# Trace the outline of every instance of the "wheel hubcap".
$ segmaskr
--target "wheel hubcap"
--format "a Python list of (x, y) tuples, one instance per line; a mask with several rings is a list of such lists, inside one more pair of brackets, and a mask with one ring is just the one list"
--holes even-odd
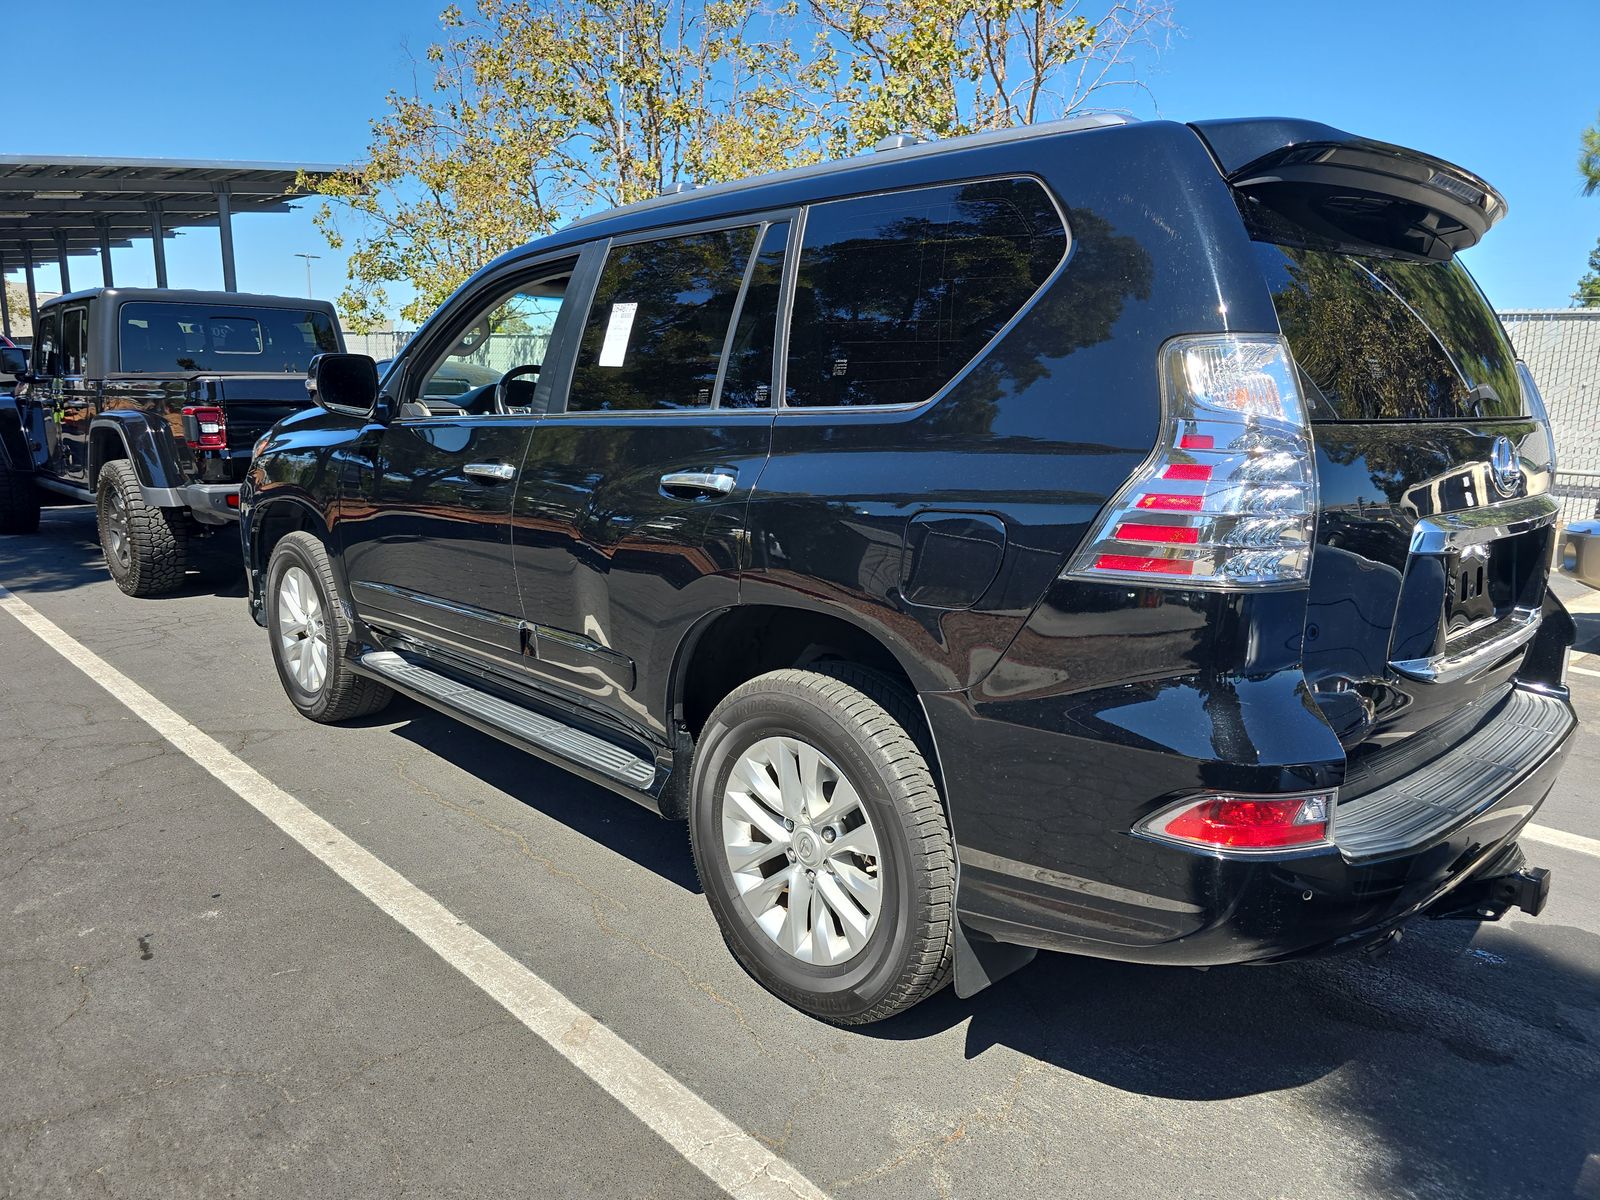
[(290, 566), (281, 577), (277, 590), (278, 634), (283, 661), (298, 685), (308, 693), (317, 693), (326, 678), (329, 652), (329, 641), (320, 597), (308, 573), (298, 566)]
[(734, 765), (722, 798), (722, 831), (725, 855), (737, 890), (748, 913), (778, 947), (801, 962), (831, 966), (849, 960), (865, 948), (876, 927), (882, 903), (883, 889), (878, 841), (865, 805), (844, 773), (819, 749), (795, 737), (765, 737), (746, 750)]
[(108, 551), (120, 566), (127, 567), (131, 561), (127, 504), (121, 492), (112, 487), (107, 490), (107, 504), (103, 517)]

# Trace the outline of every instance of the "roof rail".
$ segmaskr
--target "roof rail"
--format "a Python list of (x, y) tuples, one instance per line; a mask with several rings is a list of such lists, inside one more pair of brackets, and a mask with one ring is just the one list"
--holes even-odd
[(888, 160), (902, 160), (955, 152), (971, 148), (1081, 131), (1114, 127), (1135, 123), (1137, 118), (1114, 114), (1095, 114), (929, 141), (914, 141), (907, 144), (885, 145), (907, 135), (892, 135), (882, 140), (872, 152), (722, 183), (686, 188), (584, 216), (563, 227), (571, 229), (623, 214), (631, 214), (670, 205), (686, 199), (728, 194), (768, 184), (818, 177)]

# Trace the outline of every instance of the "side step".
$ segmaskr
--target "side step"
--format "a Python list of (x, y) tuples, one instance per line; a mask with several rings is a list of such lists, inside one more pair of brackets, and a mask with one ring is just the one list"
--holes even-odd
[(393, 651), (375, 650), (360, 655), (360, 666), (375, 676), (420, 699), (431, 700), (475, 723), (491, 726), (556, 757), (580, 764), (636, 790), (647, 790), (656, 778), (656, 765), (608, 741), (404, 659)]

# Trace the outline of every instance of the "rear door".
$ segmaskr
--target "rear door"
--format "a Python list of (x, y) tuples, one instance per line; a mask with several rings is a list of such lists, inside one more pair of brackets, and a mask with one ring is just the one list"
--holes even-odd
[(746, 521), (749, 497), (768, 456), (773, 416), (772, 383), (780, 280), (792, 215), (783, 213), (732, 225), (620, 239), (608, 247), (581, 332), (566, 398), (534, 430), (516, 501), (516, 561), (534, 668), (548, 686), (660, 735), (666, 726), (659, 702), (673, 653), (696, 619), (739, 602), (739, 573), (749, 559)]
[(1549, 496), (1553, 456), (1546, 424), (1530, 410), (1515, 355), (1494, 314), (1462, 265), (1452, 257), (1439, 261), (1262, 240), (1255, 249), (1310, 400), (1318, 462), (1320, 514), (1305, 638), (1305, 667), (1321, 707), (1346, 744), (1357, 776), (1366, 753), (1443, 722), (1489, 708), (1507, 690), (1536, 627), (1545, 594), (1556, 506)]

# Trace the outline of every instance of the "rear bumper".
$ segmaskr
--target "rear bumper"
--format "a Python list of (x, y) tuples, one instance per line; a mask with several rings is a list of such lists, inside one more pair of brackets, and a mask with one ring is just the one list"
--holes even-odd
[(239, 483), (205, 484), (196, 483), (170, 488), (142, 486), (141, 491), (146, 504), (164, 508), (187, 508), (197, 520), (207, 524), (222, 524), (239, 519)]
[[(1341, 842), (1339, 814), (1333, 826), (1338, 849), (1269, 860), (1228, 859), (1172, 846), (1151, 844), (1123, 832), (1120, 854), (1096, 854), (1094, 878), (1074, 871), (1070, 862), (1028, 863), (962, 844), (958, 908), (969, 931), (997, 941), (1134, 962), (1195, 966), (1280, 961), (1376, 942), (1426, 909), (1450, 909), (1449, 892), (1500, 870), (1513, 855), (1516, 837), (1549, 793), (1568, 752), (1576, 719), (1564, 689), (1516, 689), (1506, 701), (1499, 722), (1373, 796), (1349, 801), (1349, 837)], [(1382, 838), (1372, 816), (1387, 803), (1397, 834)], [(1484, 766), (1498, 754), (1509, 769)], [(963, 826), (958, 812), (954, 820), (959, 843)], [(1410, 795), (1410, 808), (1396, 799)]]

